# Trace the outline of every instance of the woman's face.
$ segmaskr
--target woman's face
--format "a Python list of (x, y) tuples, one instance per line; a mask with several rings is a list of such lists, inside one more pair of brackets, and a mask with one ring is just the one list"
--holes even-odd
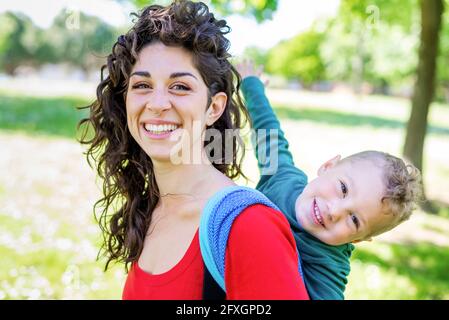
[[(155, 161), (170, 161), (172, 155), (178, 153), (181, 147), (183, 153), (191, 153), (195, 147), (191, 142), (200, 140), (206, 124), (210, 124), (211, 113), (217, 108), (209, 108), (208, 101), (208, 90), (199, 72), (193, 65), (191, 53), (182, 47), (166, 46), (158, 41), (143, 48), (140, 52), (137, 60), (131, 72), (126, 99), (127, 122), (131, 134), (144, 151)], [(202, 143), (197, 143), (200, 148), (202, 148)], [(215, 101), (214, 97), (211, 101)]]

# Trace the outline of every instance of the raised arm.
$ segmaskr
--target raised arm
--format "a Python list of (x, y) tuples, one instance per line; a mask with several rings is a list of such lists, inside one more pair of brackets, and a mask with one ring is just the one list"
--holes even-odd
[(241, 87), (242, 92), (252, 120), (254, 130), (258, 138), (256, 142), (256, 156), (258, 160), (258, 166), (261, 174), (265, 174), (264, 170), (267, 166), (265, 159), (261, 159), (259, 149), (265, 150), (267, 155), (273, 154), (277, 148), (278, 160), (278, 166), (294, 166), (293, 158), (288, 148), (288, 143), (282, 130), (279, 122), (265, 94), (265, 89), (263, 84), (259, 78), (255, 76), (249, 76), (244, 78)]
[(304, 172), (295, 166), (291, 152), (289, 150), (289, 146), (279, 122), (265, 94), (265, 90), (264, 85), (259, 78), (260, 71), (255, 71), (251, 64), (237, 65), (237, 67), (243, 78), (241, 89), (253, 123), (253, 128), (257, 134), (257, 139), (252, 139), (255, 148), (258, 165), (261, 176), (256, 188), (264, 193), (271, 200), (285, 213), (289, 213), (294, 212), (294, 204), (297, 197), (307, 183), (307, 177)]

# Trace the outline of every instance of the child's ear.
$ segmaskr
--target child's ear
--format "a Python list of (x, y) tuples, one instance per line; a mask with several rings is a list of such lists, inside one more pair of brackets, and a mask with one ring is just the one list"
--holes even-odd
[(341, 159), (341, 155), (336, 155), (336, 156), (322, 164), (318, 170), (318, 176), (319, 176), (329, 169), (335, 166)]
[(222, 92), (218, 92), (218, 93), (214, 95), (211, 99), (211, 102), (206, 112), (206, 126), (210, 126), (218, 120), (224, 111), (226, 107), (227, 97), (226, 93)]

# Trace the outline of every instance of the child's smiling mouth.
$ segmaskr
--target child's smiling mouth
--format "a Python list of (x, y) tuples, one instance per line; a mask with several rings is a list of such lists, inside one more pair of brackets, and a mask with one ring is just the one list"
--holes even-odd
[(315, 224), (320, 225), (325, 228), (324, 220), (322, 216), (319, 208), (316, 202), (316, 200), (314, 197), (312, 204), (312, 217)]

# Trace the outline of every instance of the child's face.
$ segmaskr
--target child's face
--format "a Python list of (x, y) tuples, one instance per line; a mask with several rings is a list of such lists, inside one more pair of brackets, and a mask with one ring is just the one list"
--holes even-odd
[(372, 231), (390, 223), (391, 215), (383, 214), (381, 201), (384, 191), (384, 184), (382, 180), (382, 169), (370, 160), (347, 161), (339, 163), (341, 157), (337, 156), (323, 164), (318, 171), (318, 177), (309, 183), (296, 201), (296, 218), (303, 228), (318, 239), (330, 245), (337, 245), (364, 240), (368, 240), (368, 236)]

